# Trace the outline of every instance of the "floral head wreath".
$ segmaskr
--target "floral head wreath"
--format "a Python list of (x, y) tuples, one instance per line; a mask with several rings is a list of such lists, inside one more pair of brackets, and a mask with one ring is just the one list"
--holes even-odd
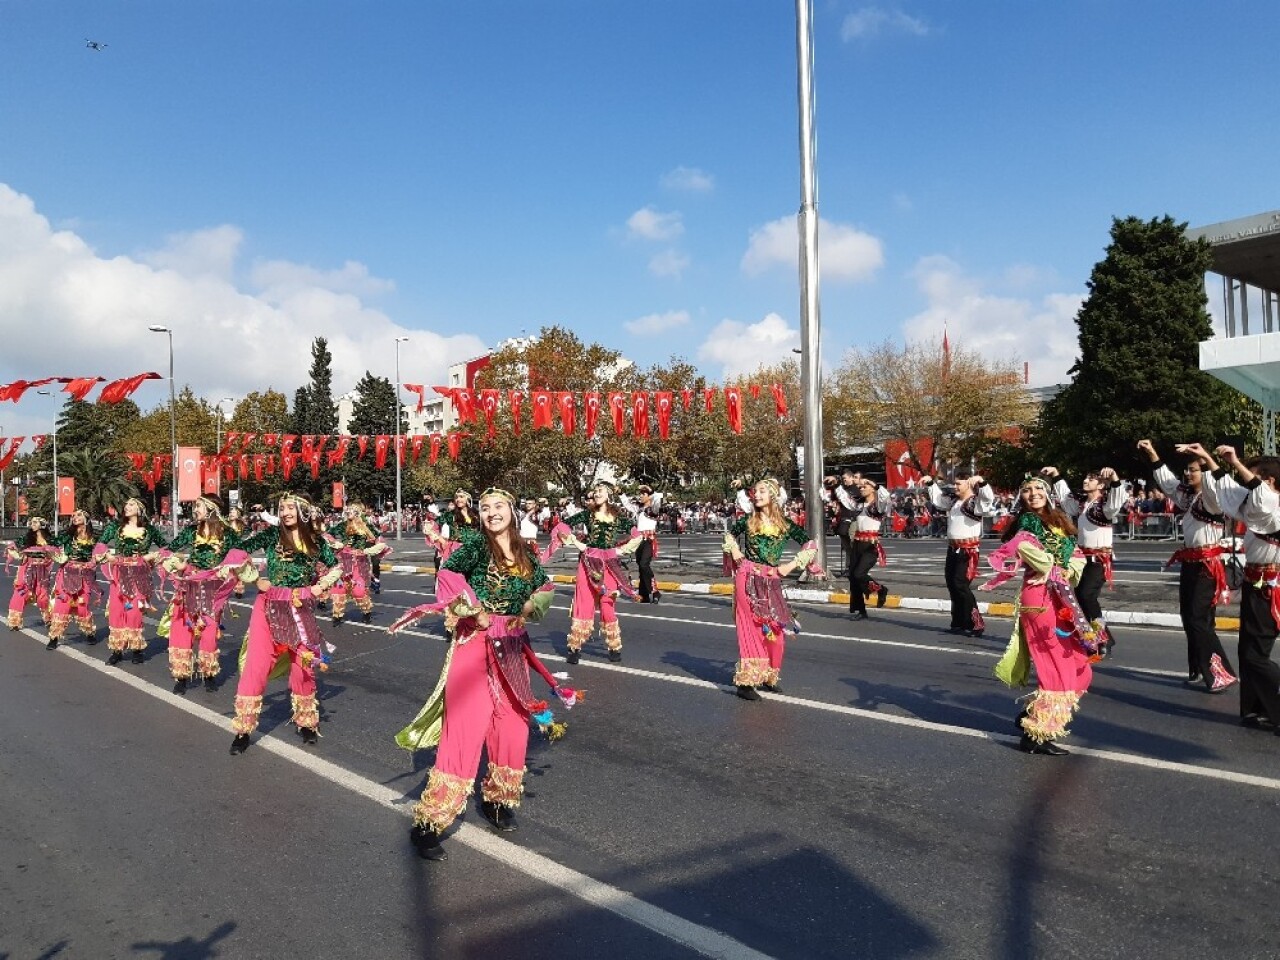
[(758, 488), (764, 488), (769, 490), (774, 501), (781, 502), (781, 486), (779, 481), (773, 478), (766, 478), (756, 482), (755, 486)]
[(1032, 475), (1027, 475), (1024, 479), (1020, 487), (1020, 493), (1029, 487), (1038, 486), (1043, 489), (1046, 496), (1052, 496), (1052, 491), (1047, 481), (1041, 477)]
[[(457, 489), (452, 497), (456, 500), (459, 496), (465, 498), (467, 504), (470, 505), (474, 502), (472, 496), (468, 491), (461, 489)], [(496, 488), (488, 488), (491, 490)]]
[(598, 480), (593, 483), (591, 488), (593, 492), (597, 489), (604, 488), (611, 499), (616, 492), (616, 485), (608, 480)]
[(203, 505), (210, 514), (215, 517), (221, 522), (225, 523), (225, 519), (221, 511), (220, 505), (215, 501), (207, 497), (201, 496), (194, 502)]
[(281, 506), (288, 502), (293, 502), (297, 510), (299, 522), (310, 522), (314, 513), (314, 507), (306, 498), (300, 495), (291, 493), (282, 494), (278, 504)]
[(36, 530), (47, 529), (49, 525), (47, 520), (44, 517), (34, 516), (28, 520), (28, 528), (31, 530)]
[[(482, 492), (479, 499), (482, 501), (494, 497), (498, 497), (507, 501), (513, 508), (517, 502), (515, 495), (510, 492), (502, 488), (494, 486), (486, 489)], [(468, 494), (468, 499), (470, 502), (470, 497)]]
[(129, 498), (125, 503), (126, 508), (131, 503), (137, 505), (139, 518), (142, 519), (146, 519), (148, 515), (146, 505), (139, 498)]

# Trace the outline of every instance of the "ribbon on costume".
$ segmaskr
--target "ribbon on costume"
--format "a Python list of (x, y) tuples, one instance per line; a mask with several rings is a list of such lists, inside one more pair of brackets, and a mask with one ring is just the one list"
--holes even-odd
[(617, 549), (588, 547), (581, 555), (580, 562), (583, 566), (592, 589), (598, 598), (603, 594), (606, 571), (613, 576), (618, 584), (619, 592), (630, 600), (639, 601), (639, 594), (631, 583), (630, 578), (622, 566)]
[(755, 562), (744, 558), (739, 567), (746, 567), (743, 583), (745, 596), (753, 621), (759, 626), (766, 641), (776, 642), (778, 635), (789, 629), (797, 636), (800, 632), (800, 627), (791, 610), (783, 592), (782, 580), (776, 567)]
[(1231, 592), (1226, 576), (1225, 566), (1221, 558), (1225, 552), (1221, 546), (1216, 545), (1201, 547), (1184, 547), (1177, 550), (1165, 564), (1163, 569), (1167, 570), (1175, 564), (1198, 563), (1202, 564), (1206, 572), (1214, 581), (1215, 586), (1212, 605), (1226, 604), (1230, 602)]
[(884, 550), (880, 535), (868, 533), (855, 533), (853, 539), (856, 541), (874, 543), (876, 548), (878, 564), (882, 566), (887, 566), (887, 556)]
[(950, 541), (950, 547), (960, 553), (966, 554), (967, 558), (966, 578), (971, 581), (977, 576), (980, 556), (980, 542), (977, 538), (968, 540), (954, 540)]
[(1103, 565), (1104, 579), (1109, 588), (1113, 588), (1114, 581), (1113, 574), (1113, 556), (1111, 548), (1092, 548), (1080, 547), (1081, 552), (1090, 562), (1099, 562)]

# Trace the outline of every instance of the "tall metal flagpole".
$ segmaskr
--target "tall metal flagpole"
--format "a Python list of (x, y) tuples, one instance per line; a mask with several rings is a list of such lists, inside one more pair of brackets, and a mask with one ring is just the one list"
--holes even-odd
[(801, 169), (802, 202), (798, 217), (801, 307), (801, 383), (804, 417), (804, 489), (807, 530), (817, 546), (816, 562), (826, 570), (824, 513), (820, 496), (823, 468), (818, 243), (818, 225), (816, 171), (816, 143), (814, 129), (814, 102), (812, 78), (813, 57), (811, 0), (796, 0), (798, 79), (799, 134)]
[(401, 412), (400, 351), (400, 344), (408, 340), (408, 337), (396, 337), (395, 342), (396, 372), (396, 389), (395, 420), (396, 426), (395, 468), (396, 541), (402, 540), (402, 484), (401, 451)]

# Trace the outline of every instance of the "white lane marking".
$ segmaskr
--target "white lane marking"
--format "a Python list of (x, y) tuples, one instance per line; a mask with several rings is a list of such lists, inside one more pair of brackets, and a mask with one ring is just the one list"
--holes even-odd
[[(718, 960), (772, 960), (769, 956), (715, 930), (690, 922), (608, 884), (578, 872), (544, 856), (501, 839), (482, 828), (462, 823), (451, 839), (502, 864), (643, 927), (701, 955)], [(401, 793), (364, 778), (303, 748), (285, 742), (272, 735), (262, 735), (254, 743), (255, 748), (270, 752), (330, 782), (390, 810), (403, 814), (407, 801)], [(111, 666), (63, 644), (56, 649), (85, 665), (231, 734), (231, 720), (210, 708), (173, 694), (142, 678)], [(29, 627), (21, 631), (42, 644), (47, 640)]]

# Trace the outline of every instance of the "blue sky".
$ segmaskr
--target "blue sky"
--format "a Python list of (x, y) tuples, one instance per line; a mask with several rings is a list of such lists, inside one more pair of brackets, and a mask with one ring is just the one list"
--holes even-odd
[[(212, 399), (270, 385), (290, 392), (304, 380), (312, 335), (334, 341), (338, 390), (349, 388), (366, 368), (391, 376), (394, 336), (404, 335), (403, 379), (438, 381), (445, 367), (507, 337), (559, 322), (646, 365), (678, 352), (715, 378), (784, 356), (799, 339), (794, 220), (799, 201), (794, 5), (786, 0), (536, 0), (350, 3), (0, 0), (0, 382), (43, 374), (120, 376), (165, 364), (164, 339), (144, 332), (149, 322), (173, 325), (178, 378)], [(1276, 209), (1276, 71), (1267, 59), (1280, 37), (1274, 6), (1264, 2), (929, 2), (814, 2), (824, 363), (835, 366), (846, 349), (889, 339), (940, 337), (945, 317), (954, 343), (1031, 364), (1033, 384), (1061, 381), (1076, 352), (1073, 317), (1114, 215), (1171, 216), (1198, 225)], [(48, 414), (37, 397), (0, 410), (0, 433), (29, 433)], [(137, 395), (145, 406), (164, 399), (154, 384)]]

